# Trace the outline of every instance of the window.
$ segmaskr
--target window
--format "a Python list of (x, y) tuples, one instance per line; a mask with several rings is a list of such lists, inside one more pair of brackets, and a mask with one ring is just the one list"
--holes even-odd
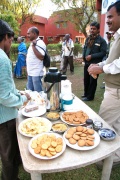
[(64, 27), (62, 28), (67, 28), (67, 22), (63, 22), (62, 26)]
[(58, 23), (56, 23), (56, 27), (59, 29), (60, 28), (60, 24)]

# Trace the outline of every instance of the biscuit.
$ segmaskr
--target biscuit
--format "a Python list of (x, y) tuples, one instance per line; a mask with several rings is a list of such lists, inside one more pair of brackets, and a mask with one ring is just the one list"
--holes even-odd
[(41, 149), (41, 147), (36, 147), (34, 150), (35, 154), (39, 154)]
[(51, 157), (52, 155), (47, 149), (46, 151), (46, 155), (47, 157)]
[(89, 146), (93, 146), (94, 145), (94, 141), (86, 140), (86, 141)]
[(61, 137), (58, 137), (56, 140), (56, 141), (58, 145), (63, 144), (63, 141)]
[(37, 149), (37, 143), (33, 142), (32, 141), (31, 148), (35, 149), (36, 147)]
[(58, 153), (55, 151), (50, 151), (50, 154), (54, 156), (55, 155)]
[(70, 145), (71, 144), (76, 144), (77, 141), (75, 139), (71, 138), (69, 140)]
[(56, 141), (52, 141), (51, 144), (54, 148), (55, 147), (57, 146), (57, 142)]
[(81, 126), (77, 126), (76, 129), (77, 132), (79, 132), (83, 131), (83, 127)]
[(41, 149), (40, 154), (41, 156), (45, 156), (46, 154), (46, 150)]
[(56, 150), (57, 154), (58, 153), (62, 151), (62, 145), (58, 145), (55, 150)]
[(45, 144), (42, 144), (41, 148), (45, 150), (48, 148), (48, 145), (44, 143)]
[(73, 134), (73, 139), (78, 140), (80, 139), (80, 136), (76, 135), (77, 134)]
[(68, 139), (72, 137), (74, 135), (67, 133), (65, 136), (66, 139)]
[(94, 133), (94, 130), (92, 129), (87, 129), (87, 133), (91, 135), (95, 134)]
[(80, 136), (82, 133), (83, 132), (76, 132), (75, 134)]
[(85, 140), (81, 140), (81, 138), (78, 142), (78, 146), (82, 147), (85, 146), (86, 143)]

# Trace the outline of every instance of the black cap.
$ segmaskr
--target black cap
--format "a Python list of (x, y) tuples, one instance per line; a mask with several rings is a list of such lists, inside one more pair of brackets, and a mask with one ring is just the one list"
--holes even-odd
[(12, 36), (14, 36), (14, 34), (13, 30), (9, 25), (8, 23), (0, 19), (0, 37), (1, 35), (10, 34)]

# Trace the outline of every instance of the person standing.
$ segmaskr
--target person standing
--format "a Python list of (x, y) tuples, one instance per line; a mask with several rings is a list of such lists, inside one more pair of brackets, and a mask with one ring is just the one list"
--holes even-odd
[(17, 40), (19, 44), (18, 49), (18, 57), (15, 68), (14, 69), (14, 77), (18, 78), (22, 78), (22, 67), (26, 66), (26, 62), (27, 48), (25, 42), (24, 44), (24, 39), (22, 37), (18, 37)]
[(73, 52), (74, 44), (72, 39), (71, 39), (69, 34), (66, 34), (65, 37), (65, 42), (63, 50), (64, 52), (64, 61), (62, 71), (63, 74), (66, 74), (67, 70), (68, 64), (70, 65), (70, 70), (71, 74), (74, 74), (74, 70), (73, 57)]
[(44, 49), (46, 52), (46, 46), (44, 42), (39, 37), (39, 31), (37, 27), (32, 27), (28, 29), (27, 33), (27, 37), (30, 39), (31, 43), (29, 48), (28, 49), (26, 61), (27, 65), (27, 72), (28, 76), (27, 89), (38, 92), (42, 91), (42, 83), (41, 79), (42, 79), (44, 73), (43, 68), (44, 68), (43, 63), (43, 59), (45, 54)]
[(62, 71), (64, 62), (64, 51), (65, 41), (65, 37), (63, 37), (62, 43), (61, 56), (60, 71)]
[(30, 101), (30, 97), (28, 94), (22, 95), (19, 92), (16, 88), (14, 82), (12, 72), (12, 64), (8, 56), (13, 38), (14, 37), (14, 33), (12, 29), (7, 22), (4, 21), (0, 19), (0, 75), (1, 73), (0, 80), (0, 154), (2, 165), (1, 180), (18, 180), (18, 176), (19, 162), (20, 156), (17, 139), (16, 130), (16, 119), (18, 115), (18, 108), (20, 108), (23, 104), (23, 103), (28, 101), (29, 99)]
[(83, 59), (85, 63), (84, 68), (84, 95), (82, 95), (82, 100), (85, 101), (89, 101), (94, 100), (96, 90), (97, 86), (97, 84), (98, 74), (95, 79), (94, 79), (92, 75), (89, 75), (88, 71), (88, 67), (93, 63), (97, 63), (101, 62), (103, 58), (106, 54), (107, 46), (106, 42), (99, 34), (100, 27), (99, 23), (95, 22), (92, 22), (90, 25), (90, 34), (86, 40), (85, 43), (83, 50)]
[[(89, 74), (99, 74), (104, 73), (105, 87), (104, 99), (103, 100), (100, 107), (99, 114), (107, 123), (113, 127), (113, 128), (118, 134), (120, 136), (120, 89), (120, 1), (117, 1), (108, 7), (107, 14), (107, 18), (106, 22), (108, 26), (109, 30), (114, 32), (114, 36), (113, 34), (114, 40), (110, 48), (109, 54), (107, 60), (97, 64), (91, 64), (91, 65), (88, 70)], [(114, 162), (113, 165), (120, 164), (120, 149), (116, 151), (113, 162)]]

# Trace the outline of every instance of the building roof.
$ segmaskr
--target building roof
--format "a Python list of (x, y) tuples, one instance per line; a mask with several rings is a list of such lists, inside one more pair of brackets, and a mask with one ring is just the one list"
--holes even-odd
[(43, 24), (47, 24), (48, 22), (47, 18), (41, 16), (35, 15), (33, 17), (33, 21), (39, 23)]

